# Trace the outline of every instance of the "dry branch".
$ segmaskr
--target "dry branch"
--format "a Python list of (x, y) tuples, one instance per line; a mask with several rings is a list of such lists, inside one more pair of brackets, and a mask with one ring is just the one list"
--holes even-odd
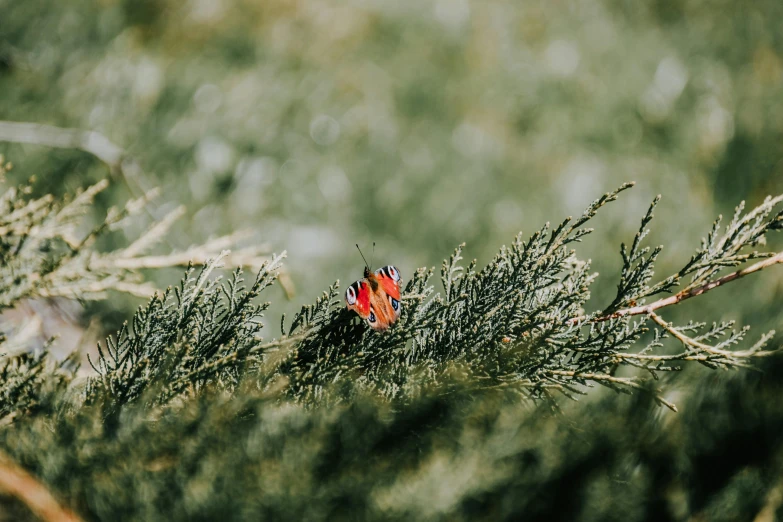
[(124, 149), (114, 143), (101, 133), (71, 128), (63, 128), (35, 123), (21, 122), (0, 121), (0, 141), (14, 143), (23, 143), (56, 148), (81, 150), (94, 156), (106, 164), (112, 172), (119, 173), (130, 190), (136, 194), (147, 192), (150, 188), (150, 183), (144, 177), (144, 173), (137, 161), (128, 155)]
[(658, 300), (648, 305), (641, 305), (619, 310), (613, 313), (591, 319), (585, 315), (568, 320), (571, 325), (586, 322), (600, 322), (629, 316), (649, 314), (667, 306), (675, 305), (683, 301), (699, 295), (730, 282), (774, 265), (783, 263), (783, 251), (745, 268), (726, 275), (718, 279), (694, 288), (680, 292), (672, 296)]
[(59, 504), (50, 491), (5, 454), (0, 451), (0, 491), (16, 498), (29, 508), (37, 517), (46, 522), (79, 522), (83, 520), (70, 510)]
[(57, 148), (77, 149), (90, 153), (105, 163), (113, 167), (119, 167), (125, 153), (123, 149), (113, 143), (100, 133), (69, 128), (63, 128), (33, 123), (0, 121), (0, 141), (33, 144)]

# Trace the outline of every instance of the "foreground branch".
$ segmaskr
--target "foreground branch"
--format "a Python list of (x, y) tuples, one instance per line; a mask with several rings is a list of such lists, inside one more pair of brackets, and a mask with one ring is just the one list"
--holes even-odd
[(70, 510), (60, 505), (48, 489), (3, 453), (0, 453), (0, 491), (17, 498), (33, 513), (44, 522), (81, 522), (80, 518)]

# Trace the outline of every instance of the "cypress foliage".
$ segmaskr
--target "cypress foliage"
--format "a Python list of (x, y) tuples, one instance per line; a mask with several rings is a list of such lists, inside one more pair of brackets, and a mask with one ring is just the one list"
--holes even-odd
[[(695, 252), (677, 273), (660, 278), (653, 272), (662, 248), (645, 244), (657, 198), (643, 216), (638, 234), (620, 250), (623, 264), (613, 301), (589, 311), (590, 286), (601, 281), (574, 249), (592, 232), (589, 220), (633, 185), (627, 184), (598, 198), (580, 217), (545, 226), (527, 238), (519, 235), (484, 268), (463, 261), (462, 245), (442, 264), (438, 292), (430, 269), (418, 269), (405, 284), (402, 318), (386, 333), (375, 333), (345, 310), (337, 282), (287, 323), (284, 317), (279, 337), (267, 337), (262, 314), (271, 305), (257, 301), (279, 274), (282, 255), (263, 260), (248, 283), (241, 268), (224, 279), (216, 270), (232, 257), (218, 253), (201, 268), (188, 267), (179, 287), (154, 295), (117, 334), (107, 339), (90, 359), (93, 375), (77, 378), (74, 358), (55, 363), (45, 351), (27, 352), (18, 331), (4, 337), (0, 387), (0, 448), (78, 516), (88, 520), (284, 519), (289, 520), (492, 520), (521, 518), (533, 520), (678, 520), (692, 515), (721, 521), (774, 515), (782, 503), (779, 431), (783, 416), (778, 400), (780, 363), (767, 346), (772, 333), (753, 337), (730, 322), (672, 324), (663, 317), (670, 306), (752, 273), (781, 262), (783, 254), (758, 250), (770, 233), (783, 228), (782, 196), (769, 198), (747, 213), (742, 204), (724, 228), (719, 218)], [(120, 253), (95, 253), (94, 240), (132, 212), (134, 205), (114, 213), (85, 236), (75, 239), (73, 224), (83, 217), (100, 184), (67, 201), (28, 198), (23, 190), (8, 190), (0, 207), (3, 232), (0, 304), (9, 308), (25, 299), (75, 295), (99, 298), (107, 289), (138, 293), (147, 286), (133, 263), (150, 244), (149, 234)], [(678, 414), (661, 376), (678, 370), (693, 362), (711, 369), (766, 368), (768, 378), (746, 370), (732, 374), (698, 373), (709, 385), (691, 396), (687, 412)], [(32, 519), (43, 512), (29, 499), (6, 488), (3, 503), (11, 517)], [(575, 402), (597, 384), (621, 393)], [(732, 455), (737, 443), (750, 449)]]

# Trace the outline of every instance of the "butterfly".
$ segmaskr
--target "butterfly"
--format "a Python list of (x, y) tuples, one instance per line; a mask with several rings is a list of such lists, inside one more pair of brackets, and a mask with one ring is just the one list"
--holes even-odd
[(400, 317), (402, 307), (400, 292), (401, 276), (399, 270), (391, 264), (372, 272), (365, 259), (364, 277), (350, 285), (346, 291), (347, 309), (355, 311), (361, 318), (366, 320), (371, 328), (377, 331), (384, 331)]

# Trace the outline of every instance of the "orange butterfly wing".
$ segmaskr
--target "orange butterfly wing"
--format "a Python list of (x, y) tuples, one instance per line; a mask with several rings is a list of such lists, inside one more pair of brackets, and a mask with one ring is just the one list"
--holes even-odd
[(373, 329), (381, 331), (385, 330), (399, 318), (401, 312), (400, 291), (399, 285), (401, 280), (400, 272), (394, 267), (390, 265), (379, 269), (375, 273), (365, 272), (366, 277), (352, 284), (346, 291), (346, 301), (349, 309), (356, 311), (359, 316), (366, 320)]
[(369, 283), (366, 279), (362, 279), (353, 283), (346, 291), (346, 299), (349, 309), (356, 311), (358, 315), (364, 319), (368, 318), (370, 314), (370, 299), (371, 291)]
[(378, 284), (378, 291), (373, 294), (373, 309), (377, 310), (378, 320), (377, 324), (369, 324), (374, 328), (378, 330), (385, 330), (400, 317), (402, 306), (400, 299), (400, 288), (401, 276), (399, 272), (395, 267), (388, 265), (375, 271), (374, 276)]
[(400, 300), (400, 290), (401, 276), (398, 270), (394, 266), (388, 265), (390, 266), (382, 267), (375, 271), (375, 275), (379, 281), (386, 294), (398, 301)]

